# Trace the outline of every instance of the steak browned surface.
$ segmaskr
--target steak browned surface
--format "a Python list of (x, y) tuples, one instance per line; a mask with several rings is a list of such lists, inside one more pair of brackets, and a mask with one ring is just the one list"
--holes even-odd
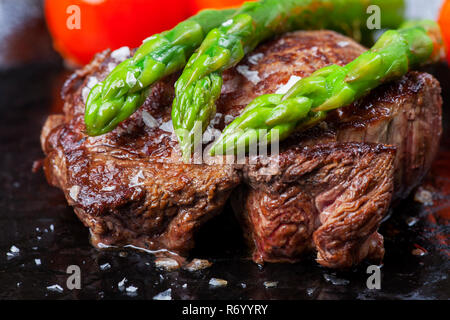
[[(46, 157), (44, 167), (48, 181), (63, 190), (68, 201), (84, 224), (90, 227), (94, 245), (132, 245), (155, 251), (165, 250), (185, 255), (193, 245), (193, 233), (206, 221), (220, 212), (233, 190), (233, 205), (242, 223), (256, 262), (298, 261), (306, 251), (317, 250), (317, 262), (328, 267), (348, 267), (368, 258), (379, 261), (384, 255), (383, 237), (376, 231), (393, 198), (403, 198), (419, 183), (429, 168), (438, 147), (441, 130), (441, 103), (439, 83), (427, 73), (411, 72), (399, 81), (384, 85), (356, 103), (331, 113), (324, 123), (294, 136), (281, 144), (279, 157), (274, 155), (267, 160), (245, 165), (218, 164), (215, 158), (208, 164), (181, 164), (176, 138), (171, 130), (170, 113), (175, 75), (155, 84), (144, 106), (112, 132), (99, 137), (85, 136), (83, 117), (86, 94), (96, 81), (101, 81), (118, 62), (115, 55), (105, 52), (98, 55), (91, 64), (76, 72), (67, 82), (63, 90), (65, 102), (63, 115), (50, 115), (43, 129), (41, 140)], [(350, 39), (330, 31), (293, 32), (260, 46), (235, 68), (225, 72), (223, 89), (217, 108), (217, 114), (204, 136), (205, 145), (225, 127), (255, 96), (275, 92), (293, 76), (304, 77), (329, 64), (345, 65), (366, 50)]]

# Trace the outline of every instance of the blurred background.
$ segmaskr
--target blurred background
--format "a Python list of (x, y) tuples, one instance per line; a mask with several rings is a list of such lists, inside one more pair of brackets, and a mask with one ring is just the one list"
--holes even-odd
[[(114, 49), (124, 46), (138, 47), (144, 39), (153, 34), (169, 29), (188, 17), (205, 8), (223, 8), (237, 6), (245, 1), (238, 0), (85, 0), (0, 0), (0, 22), (2, 27), (0, 31), (0, 70), (15, 67), (26, 63), (45, 62), (49, 63), (58, 59), (55, 50), (64, 57), (69, 65), (81, 65), (87, 63), (95, 53), (107, 48)], [(80, 21), (76, 20), (77, 9), (72, 6), (77, 6), (80, 10)], [(51, 32), (52, 38), (47, 30)]]
[[(153, 34), (169, 29), (186, 18), (205, 8), (223, 8), (237, 6), (245, 1), (238, 0), (81, 0), (0, 0), (0, 70), (16, 67), (28, 63), (54, 63), (59, 61), (58, 56), (62, 55), (65, 59), (66, 64), (71, 66), (86, 64), (94, 54), (107, 48), (114, 49), (124, 46), (136, 47), (140, 45), (142, 40)], [(408, 0), (406, 4), (406, 16), (413, 18), (426, 18), (437, 19), (444, 0)], [(77, 7), (81, 10), (77, 21)], [(52, 38), (47, 30), (51, 32)]]

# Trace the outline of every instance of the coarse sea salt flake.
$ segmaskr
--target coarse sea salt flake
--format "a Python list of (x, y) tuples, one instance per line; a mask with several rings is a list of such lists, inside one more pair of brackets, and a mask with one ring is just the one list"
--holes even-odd
[(19, 253), (20, 251), (20, 249), (14, 245), (13, 244), (10, 248), (10, 252), (15, 253)]
[(288, 92), (296, 83), (296, 82), (302, 78), (299, 77), (294, 75), (290, 77), (290, 78), (286, 84), (280, 86), (275, 93), (278, 94), (284, 94)]
[(215, 278), (211, 278), (209, 282), (209, 285), (213, 287), (222, 287), (227, 286), (228, 283), (227, 280)]
[(260, 83), (261, 79), (259, 76), (258, 71), (254, 71), (250, 70), (248, 66), (242, 65), (241, 65), (237, 67), (236, 70), (251, 82), (254, 84)]
[(340, 41), (336, 44), (340, 47), (345, 47), (349, 45), (350, 43), (347, 41)]
[(112, 191), (116, 189), (116, 186), (107, 186), (105, 187), (104, 187), (100, 190), (105, 191)]
[(82, 98), (84, 103), (86, 103), (90, 92), (90, 88), (86, 87), (85, 86), (82, 90)]
[(424, 187), (419, 187), (415, 193), (414, 196), (414, 201), (419, 202), (425, 205), (432, 205), (433, 203), (433, 194), (429, 191), (423, 188)]
[(172, 271), (178, 269), (179, 269), (180, 265), (179, 264), (175, 259), (169, 258), (160, 258), (155, 261), (155, 266), (160, 269), (163, 269), (167, 271)]
[(136, 287), (131, 285), (126, 288), (126, 292), (130, 293), (134, 293), (139, 289)]
[(129, 187), (133, 187), (140, 186), (144, 184), (143, 182), (139, 182), (140, 179), (145, 179), (145, 177), (141, 169), (136, 175), (131, 178), (130, 182)]
[(210, 261), (203, 259), (193, 259), (190, 263), (185, 266), (184, 268), (189, 271), (192, 272), (208, 268), (212, 266), (212, 264)]
[(111, 265), (109, 263), (105, 263), (105, 264), (100, 265), (100, 269), (103, 271), (107, 270), (111, 268)]
[(108, 63), (107, 68), (109, 72), (113, 71), (117, 65), (113, 63), (109, 62), (111, 63)]
[(123, 288), (125, 284), (128, 280), (125, 278), (124, 278), (118, 283), (118, 287), (121, 288)]
[(168, 289), (160, 293), (153, 297), (153, 300), (172, 300), (171, 293), (172, 292), (171, 289)]
[(214, 117), (211, 121), (210, 123), (212, 127), (213, 126), (214, 126), (219, 124), (223, 115), (222, 113), (216, 113)]
[(77, 201), (79, 192), (80, 192), (80, 186), (76, 185), (75, 185), (70, 188), (69, 193), (70, 197), (75, 201)]
[(129, 47), (125, 46), (124, 46), (112, 52), (111, 55), (112, 58), (118, 61), (122, 61), (126, 60), (129, 56), (130, 55), (130, 51)]
[(235, 118), (234, 116), (230, 115), (225, 115), (224, 119), (225, 125), (227, 125), (232, 122)]
[(163, 123), (159, 128), (164, 131), (167, 132), (172, 133), (174, 132), (173, 125), (172, 121), (170, 120), (168, 121)]
[(253, 64), (256, 65), (259, 61), (261, 59), (265, 56), (264, 55), (263, 53), (259, 53), (249, 56), (248, 61)]
[(131, 72), (127, 72), (126, 81), (127, 85), (131, 88), (134, 87), (137, 82), (137, 80), (133, 73)]
[(147, 111), (143, 111), (142, 114), (142, 118), (145, 125), (150, 128), (154, 128), (158, 127), (159, 124), (157, 120), (148, 112)]
[(99, 82), (97, 78), (93, 76), (91, 76), (91, 78), (90, 76), (86, 85), (87, 87), (91, 89)]
[(49, 291), (61, 293), (64, 291), (62, 287), (60, 285), (56, 284), (55, 285), (47, 286), (47, 290)]
[(278, 282), (276, 281), (265, 281), (263, 284), (265, 288), (274, 288), (278, 286)]

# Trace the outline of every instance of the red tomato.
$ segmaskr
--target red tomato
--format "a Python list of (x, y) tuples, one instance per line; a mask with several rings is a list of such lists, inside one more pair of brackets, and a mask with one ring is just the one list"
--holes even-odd
[(444, 39), (446, 45), (447, 53), (447, 58), (450, 65), (450, 0), (446, 0), (442, 8), (440, 13), (439, 22)]
[(241, 6), (244, 2), (248, 2), (252, 0), (245, 0), (247, 1), (241, 0), (192, 0), (192, 14), (194, 14), (201, 10), (210, 8), (215, 9), (231, 8)]
[(115, 49), (124, 46), (136, 47), (140, 45), (144, 39), (154, 34), (171, 28), (189, 16), (189, 7), (185, 1), (173, 0), (45, 0), (45, 11), (47, 23), (54, 40), (54, 46), (66, 59), (77, 64), (86, 64), (91, 60), (94, 54), (107, 48)]

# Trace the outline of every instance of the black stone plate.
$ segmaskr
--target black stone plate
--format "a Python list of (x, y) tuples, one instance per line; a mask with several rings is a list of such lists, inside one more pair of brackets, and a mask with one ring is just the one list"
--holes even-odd
[[(157, 294), (171, 288), (171, 299), (450, 299), (449, 263), (450, 173), (450, 141), (448, 134), (450, 91), (450, 72), (446, 65), (437, 66), (432, 71), (441, 81), (444, 98), (447, 103), (444, 107), (444, 132), (441, 151), (423, 188), (433, 193), (433, 205), (424, 205), (413, 200), (413, 196), (392, 210), (391, 217), (382, 225), (381, 232), (385, 237), (386, 255), (382, 270), (381, 290), (367, 289), (367, 263), (347, 272), (337, 272), (320, 267), (312, 258), (300, 264), (268, 264), (262, 269), (248, 259), (239, 227), (230, 208), (208, 223), (197, 236), (197, 245), (191, 257), (205, 258), (213, 262), (213, 267), (201, 271), (191, 272), (183, 270), (168, 272), (156, 269), (152, 255), (134, 251), (100, 251), (90, 246), (88, 230), (82, 226), (66, 203), (61, 191), (48, 185), (42, 171), (32, 173), (33, 162), (43, 157), (39, 142), (40, 130), (48, 114), (57, 111), (60, 106), (58, 91), (67, 72), (57, 65), (36, 65), (0, 73), (0, 299), (151, 299)], [(66, 272), (68, 265), (78, 265), (81, 270), (81, 290), (69, 290), (66, 285), (68, 276)], [(213, 288), (208, 285), (212, 277), (228, 280), (227, 287)], [(278, 283), (276, 287), (267, 288), (263, 285), (265, 281)], [(138, 289), (134, 292), (127, 292), (126, 288), (132, 286)], [(117, 284), (127, 278), (124, 289)], [(47, 289), (58, 284), (62, 290)], [(111, 266), (103, 271), (100, 265)], [(14, 253), (14, 247), (20, 250)]]

